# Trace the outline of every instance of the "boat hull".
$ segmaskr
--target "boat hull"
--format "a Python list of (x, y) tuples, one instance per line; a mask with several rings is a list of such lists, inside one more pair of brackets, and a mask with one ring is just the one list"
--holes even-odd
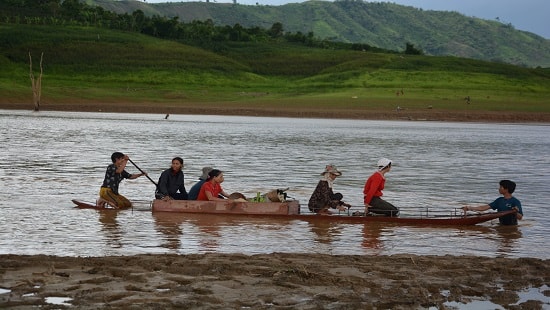
[(298, 201), (292, 201), (279, 203), (269, 202), (264, 203), (252, 202), (214, 201), (158, 200), (154, 200), (152, 204), (152, 212), (159, 212), (195, 213), (206, 214), (223, 214), (227, 216), (244, 216), (283, 217), (287, 219), (293, 219), (307, 221), (324, 221), (361, 224), (374, 222), (391, 223), (406, 225), (456, 226), (467, 226), (474, 225), (496, 219), (502, 216), (516, 212), (515, 210), (500, 212), (493, 212), (473, 215), (461, 216), (435, 217), (403, 217), (369, 216), (332, 215), (300, 214), (300, 206)]
[(70, 200), (75, 204), (75, 208), (84, 209), (106, 210), (122, 210), (124, 209), (119, 209), (108, 206), (110, 205), (99, 206), (95, 203), (93, 203), (82, 201), (76, 199), (72, 199), (74, 200)]
[(337, 215), (303, 215), (293, 216), (294, 218), (304, 220), (326, 221), (348, 223), (373, 223), (377, 222), (384, 223), (392, 223), (404, 225), (417, 225), (440, 226), (470, 226), (497, 219), (500, 217), (517, 212), (513, 210), (512, 211), (498, 212), (493, 212), (474, 215), (460, 216), (436, 217), (398, 217), (376, 216), (359, 216)]
[(282, 216), (287, 215), (298, 215), (300, 212), (300, 205), (298, 201), (276, 202), (241, 202), (229, 200), (223, 201), (207, 201), (185, 200), (161, 200), (155, 199), (152, 203), (152, 212), (168, 212), (191, 213), (218, 214), (253, 215), (277, 215)]

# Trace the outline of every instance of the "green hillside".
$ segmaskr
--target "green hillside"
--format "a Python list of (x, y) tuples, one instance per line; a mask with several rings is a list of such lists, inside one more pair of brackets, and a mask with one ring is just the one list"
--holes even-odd
[(175, 42), (131, 32), (115, 31), (96, 27), (10, 24), (0, 24), (0, 103), (31, 103), (29, 72), (29, 51), (33, 57), (34, 71), (37, 75), (40, 53), (44, 52), (42, 92), (43, 104), (111, 102), (114, 107), (117, 103), (150, 104), (181, 106), (185, 105), (230, 107), (236, 105), (240, 107), (272, 107), (299, 106), (312, 109), (394, 109), (398, 106), (407, 109), (461, 110), (465, 108), (465, 97), (471, 98), (470, 110), (550, 113), (550, 69), (531, 69), (510, 65), (453, 57), (418, 56), (392, 53), (378, 53), (338, 49), (315, 48), (275, 40), (263, 42), (233, 42), (227, 44), (223, 53), (219, 54)]
[(254, 6), (197, 2), (173, 2), (149, 4), (138, 1), (86, 0), (90, 4), (96, 4), (106, 9), (121, 13), (130, 13), (139, 9), (146, 14), (172, 17), (176, 16), (183, 22), (212, 20), (216, 25), (232, 25), (239, 24), (245, 27), (259, 26), (266, 29), (277, 22), (282, 23), (285, 31), (306, 33), (313, 32), (316, 37), (345, 42), (364, 43), (386, 49), (395, 50), (402, 50), (408, 41), (429, 55), (465, 57), (490, 61), (502, 62), (531, 67), (550, 67), (550, 41), (532, 33), (517, 30), (510, 24), (504, 24), (500, 22), (469, 17), (455, 12), (429, 11), (385, 2), (375, 3), (352, 0), (329, 1), (310, 1), (302, 3), (292, 3), (279, 6), (259, 5)]

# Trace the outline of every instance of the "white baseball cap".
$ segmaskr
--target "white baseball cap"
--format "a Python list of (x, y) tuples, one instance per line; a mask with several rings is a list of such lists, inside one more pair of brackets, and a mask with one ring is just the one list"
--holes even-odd
[(390, 159), (386, 158), (382, 158), (377, 162), (378, 170), (382, 170), (392, 163), (392, 161)]

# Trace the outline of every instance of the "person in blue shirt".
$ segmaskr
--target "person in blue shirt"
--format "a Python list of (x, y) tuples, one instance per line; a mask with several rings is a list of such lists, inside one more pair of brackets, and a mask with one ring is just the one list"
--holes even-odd
[(202, 186), (208, 178), (208, 173), (214, 169), (211, 167), (203, 167), (202, 170), (202, 175), (203, 176), (199, 177), (199, 181), (192, 186), (189, 192), (188, 199), (191, 200), (196, 200), (199, 194), (200, 190)]
[(493, 202), (488, 204), (475, 207), (470, 206), (466, 206), (462, 208), (465, 211), (485, 211), (491, 209), (499, 211), (506, 211), (514, 209), (518, 212), (511, 214), (499, 218), (500, 224), (505, 225), (517, 225), (519, 220), (523, 219), (523, 214), (521, 205), (520, 201), (516, 198), (512, 196), (513, 192), (515, 191), (516, 185), (513, 181), (507, 180), (501, 180), (499, 183), (499, 193), (503, 196), (498, 198)]

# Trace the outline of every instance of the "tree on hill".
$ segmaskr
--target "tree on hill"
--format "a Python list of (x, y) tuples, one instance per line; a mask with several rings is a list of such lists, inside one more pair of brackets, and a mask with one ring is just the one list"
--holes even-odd
[(406, 48), (404, 52), (405, 54), (412, 55), (423, 55), (423, 51), (414, 47), (414, 45), (410, 43), (406, 43)]

